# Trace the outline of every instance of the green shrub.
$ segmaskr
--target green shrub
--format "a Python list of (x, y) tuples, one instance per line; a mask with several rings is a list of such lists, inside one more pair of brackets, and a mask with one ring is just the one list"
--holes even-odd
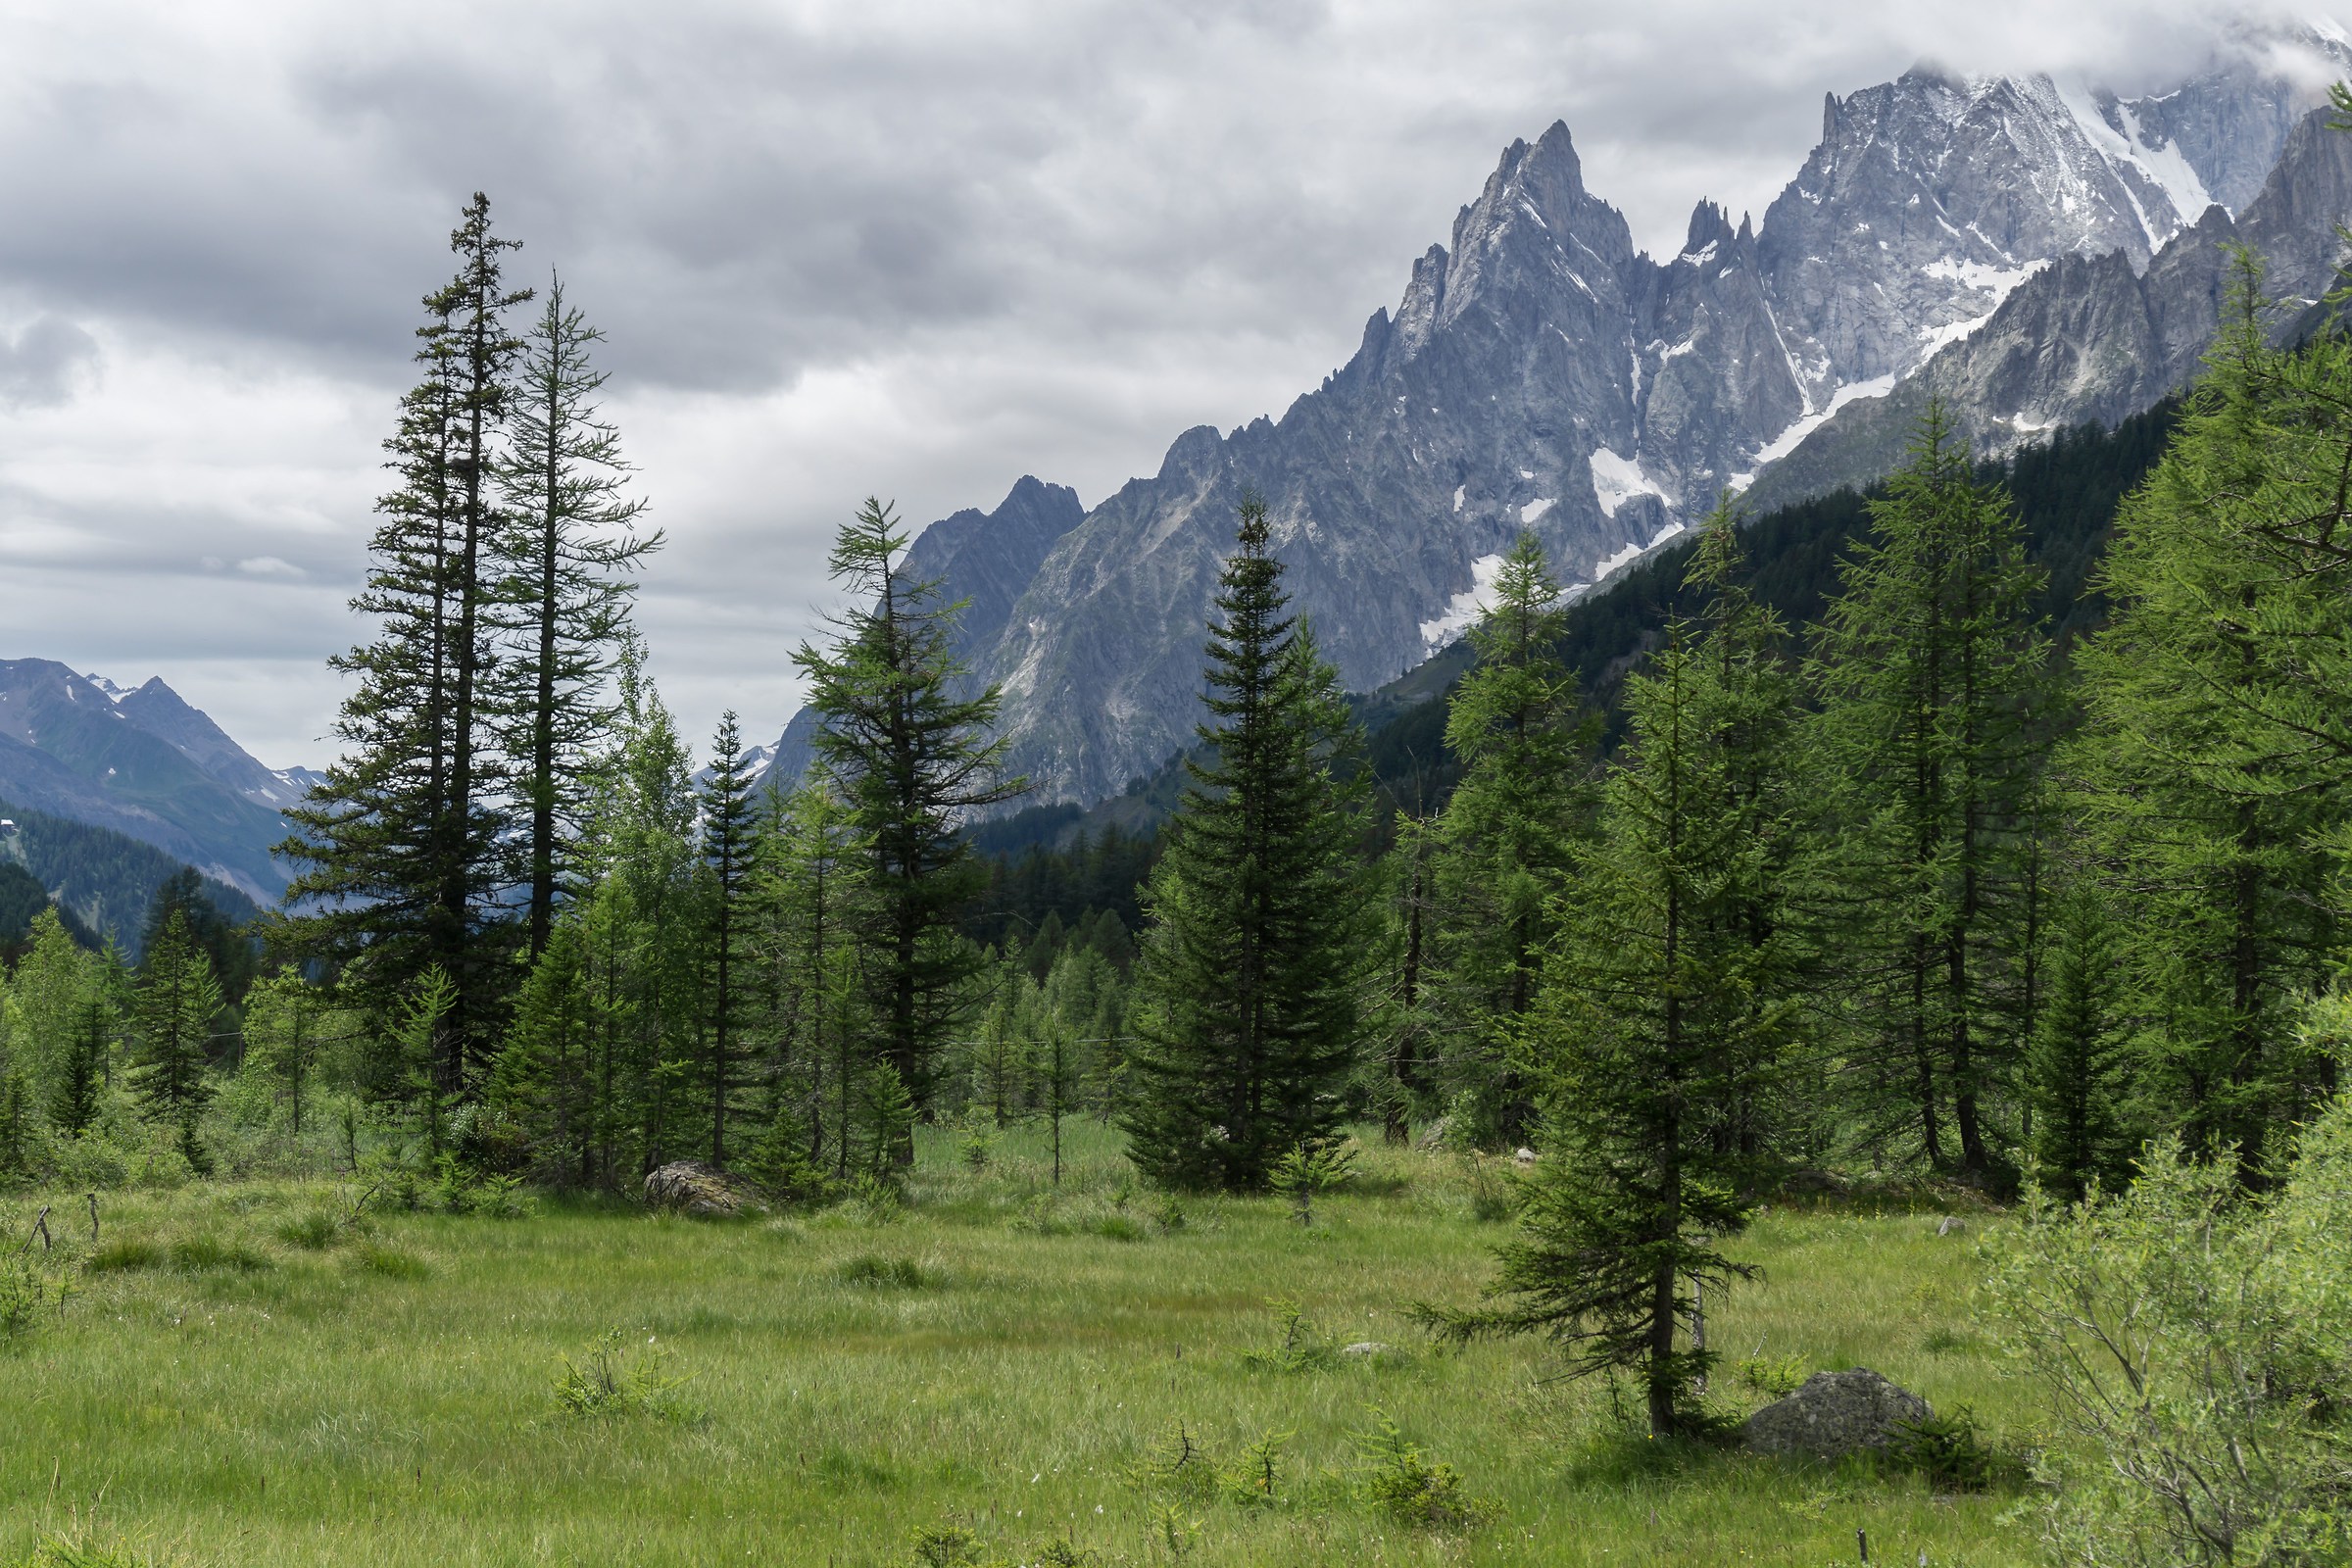
[(1136, 1242), (1147, 1240), (1151, 1233), (1146, 1222), (1132, 1215), (1115, 1212), (1093, 1218), (1085, 1227), (1093, 1234), (1115, 1241)]
[(1987, 1442), (1969, 1407), (1961, 1404), (1944, 1413), (1900, 1425), (1891, 1453), (1900, 1464), (1921, 1474), (1939, 1492), (1981, 1492), (2022, 1477), (2024, 1468)]
[(1741, 1359), (1733, 1369), (1735, 1379), (1741, 1386), (1770, 1400), (1787, 1397), (1800, 1388), (1807, 1376), (1802, 1359), (1792, 1355), (1782, 1357), (1753, 1356)]
[(979, 1538), (969, 1529), (955, 1524), (935, 1527), (915, 1527), (910, 1533), (910, 1561), (917, 1568), (985, 1568)]
[(1271, 1506), (1280, 1501), (1280, 1467), (1283, 1447), (1295, 1434), (1268, 1431), (1255, 1442), (1245, 1446), (1240, 1457), (1220, 1478), (1228, 1499), (1245, 1506)]
[(0, 1255), (0, 1347), (33, 1334), (53, 1299), (61, 1308), (67, 1287), (65, 1281), (42, 1270), (33, 1258), (19, 1251)]
[(1363, 1496), (1374, 1508), (1397, 1523), (1419, 1528), (1464, 1530), (1484, 1522), (1492, 1513), (1492, 1505), (1469, 1494), (1461, 1477), (1450, 1464), (1431, 1461), (1419, 1446), (1409, 1442), (1386, 1412), (1373, 1408), (1374, 1425), (1355, 1436)]

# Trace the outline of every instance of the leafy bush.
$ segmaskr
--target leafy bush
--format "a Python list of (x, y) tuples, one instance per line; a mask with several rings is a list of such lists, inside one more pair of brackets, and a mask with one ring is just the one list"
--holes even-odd
[(1363, 1495), (1375, 1508), (1397, 1523), (1420, 1528), (1455, 1530), (1470, 1529), (1492, 1516), (1492, 1505), (1468, 1494), (1462, 1478), (1450, 1464), (1431, 1461), (1421, 1448), (1407, 1440), (1393, 1419), (1379, 1409), (1372, 1409), (1373, 1425), (1355, 1436)]
[(2130, 1192), (2118, 1198), (2095, 1191), (2071, 1206), (2030, 1188), (2021, 1224), (1994, 1234), (1989, 1287), (2013, 1351), (2042, 1386), (2087, 1460), (2043, 1459), (2056, 1494), (2045, 1520), (2045, 1540), (2062, 1559), (2248, 1565), (2341, 1562), (2352, 1554), (2344, 1461), (2346, 1394), (2352, 1391), (2352, 1097), (2336, 1099), (2302, 1135), (2299, 1157), (2283, 1187), (2260, 1202), (2244, 1199), (2231, 1161), (2191, 1161), (2172, 1140), (2153, 1144)]
[(910, 1559), (915, 1568), (980, 1568), (984, 1561), (978, 1537), (968, 1529), (955, 1524), (935, 1527), (916, 1526), (910, 1533)]
[(65, 1282), (44, 1272), (32, 1258), (19, 1251), (0, 1255), (0, 1347), (29, 1336), (35, 1330), (53, 1298), (62, 1305)]

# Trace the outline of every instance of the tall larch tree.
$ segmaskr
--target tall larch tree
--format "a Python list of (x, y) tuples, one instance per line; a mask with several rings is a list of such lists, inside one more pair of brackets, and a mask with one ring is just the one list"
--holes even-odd
[(1528, 1138), (1534, 1107), (1530, 1090), (1510, 1063), (1509, 1040), (1534, 1000), (1552, 928), (1548, 903), (1560, 892), (1575, 844), (1588, 829), (1593, 795), (1589, 774), (1594, 728), (1579, 716), (1576, 679), (1554, 653), (1565, 619), (1561, 589), (1533, 534), (1522, 533), (1501, 564), (1492, 605), (1468, 634), (1479, 661), (1456, 689), (1447, 716), (1446, 741), (1465, 770), (1440, 820), (1433, 873), (1443, 916), (1429, 1004), (1445, 1047), (1444, 1075), (1455, 1114), (1471, 1119), (1482, 1141), (1516, 1148)]
[(1931, 1167), (1976, 1181), (1992, 1177), (2007, 1135), (1991, 1123), (2022, 1047), (2001, 1000), (2020, 896), (2037, 759), (2044, 647), (2031, 616), (2040, 574), (2028, 564), (2015, 509), (1999, 486), (1983, 482), (1939, 405), (1920, 421), (1905, 464), (1871, 507), (1872, 532), (1842, 568), (1842, 597), (1832, 607), (1814, 649), (1824, 707), (1816, 729), (1827, 787), (1837, 792), (1845, 928), (1839, 935), (1853, 972), (1851, 1054), (1863, 1089), (1872, 1141), (1883, 1146), (1906, 1129)]
[[(908, 577), (901, 564), (907, 538), (891, 508), (871, 497), (839, 534), (828, 559), (831, 575), (855, 598), (828, 648), (804, 644), (794, 660), (809, 679), (809, 704), (820, 719), (815, 745), (819, 768), (848, 808), (867, 859), (863, 965), (879, 1054), (920, 1109), (931, 1102), (942, 1052), (971, 1005), (971, 983), (986, 959), (958, 929), (958, 921), (987, 879), (962, 828), (970, 812), (1016, 797), (1027, 786), (1003, 772), (1003, 742), (992, 734), (1001, 698), (996, 686), (970, 693), (968, 672), (954, 652), (953, 631), (960, 605), (943, 600), (938, 583)], [(897, 1151), (902, 1163), (913, 1156), (910, 1140)]]
[(647, 502), (625, 494), (632, 468), (622, 458), (617, 427), (602, 416), (596, 400), (608, 377), (591, 363), (602, 336), (569, 302), (561, 278), (555, 276), (523, 340), (507, 422), (512, 435), (499, 466), (500, 497), (509, 530), (504, 547), (513, 579), (506, 590), (514, 633), (510, 681), (514, 703), (508, 744), (527, 822), (528, 950), (534, 959), (546, 949), (558, 902), (567, 891), (588, 804), (587, 770), (612, 717), (612, 679), (629, 627), (635, 569), (663, 543), (661, 531), (639, 531)]

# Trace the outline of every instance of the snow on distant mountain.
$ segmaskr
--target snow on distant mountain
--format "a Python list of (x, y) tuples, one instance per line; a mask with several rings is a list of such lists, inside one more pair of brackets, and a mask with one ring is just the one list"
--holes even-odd
[[(1590, 190), (1566, 125), (1511, 146), (1449, 237), (1415, 263), (1395, 313), (1375, 311), (1352, 359), (1275, 418), (1180, 435), (1157, 470), (1081, 514), (1073, 497), (1042, 518), (959, 514), (918, 537), (907, 557), (945, 560), (955, 580), (980, 583), (963, 634), (976, 680), (1001, 682), (1011, 760), (1047, 800), (1099, 800), (1186, 744), (1198, 713), (1202, 622), (1244, 491), (1266, 498), (1290, 590), (1350, 689), (1371, 689), (1418, 662), (1469, 624), (1516, 532), (1536, 531), (1566, 580), (1589, 586), (1679, 534), (1727, 493), (1752, 489), (1755, 502), (1885, 472), (1900, 444), (1851, 438), (1936, 367), (1949, 397), (2000, 401), (2032, 382), (2031, 420), (1975, 426), (1994, 445), (2067, 419), (2129, 413), (2176, 386), (2211, 331), (2211, 313), (2184, 304), (2221, 235), (2252, 233), (2331, 267), (2334, 220), (2346, 212), (2317, 174), (2269, 196), (2283, 151), (2310, 138), (2324, 80), (2352, 69), (2342, 34), (2319, 30), (2230, 39), (2206, 69), (2164, 93), (2125, 99), (2086, 81), (2014, 75), (1964, 79), (1931, 67), (1826, 103), (1821, 141), (1758, 223), (1698, 202), (1680, 252), (1661, 262), (1636, 250), (1622, 215)], [(814, 728), (806, 710), (785, 731), (773, 777), (796, 777)], [(2085, 376), (2064, 368), (2095, 360), (2129, 368)]]
[(287, 884), (287, 872), (270, 852), (287, 832), (279, 811), (295, 799), (285, 780), (260, 765), (200, 710), (188, 705), (158, 677), (128, 691), (100, 676), (83, 676), (53, 661), (0, 661), (0, 801), (116, 831), (149, 844), (266, 904), (273, 903)]

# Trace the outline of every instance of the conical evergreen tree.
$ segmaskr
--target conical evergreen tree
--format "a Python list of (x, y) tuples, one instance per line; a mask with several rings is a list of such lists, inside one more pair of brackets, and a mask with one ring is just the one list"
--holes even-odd
[(1362, 789), (1346, 765), (1358, 733), (1307, 628), (1289, 616), (1265, 506), (1253, 498), (1243, 501), (1237, 550), (1222, 570), (1207, 649), (1208, 721), (1198, 732), (1210, 760), (1189, 765), (1191, 779), (1148, 893), (1151, 919), (1137, 974), (1142, 1009), (1130, 1061), (1133, 1083), (1123, 1120), (1138, 1167), (1164, 1185), (1243, 1191), (1262, 1188), (1278, 1158), (1333, 1131), (1360, 1034), (1359, 1003), (1370, 935), (1357, 846)]
[(712, 1163), (723, 1168), (727, 1157), (727, 1128), (733, 1101), (742, 1088), (743, 1032), (749, 989), (747, 951), (756, 862), (752, 772), (743, 753), (737, 716), (731, 709), (724, 714), (714, 738), (712, 760), (701, 790), (703, 864), (708, 877), (708, 916), (704, 943), (707, 973), (708, 1027), (705, 1062)]
[(425, 299), (420, 384), (404, 399), (397, 432), (386, 444), (399, 486), (381, 500), (369, 575), (351, 608), (377, 622), (377, 640), (329, 662), (358, 682), (335, 725), (346, 751), (304, 806), (287, 813), (296, 830), (280, 851), (303, 867), (287, 899), (306, 909), (296, 928), (305, 949), (334, 961), (378, 1015), (389, 1016), (425, 969), (439, 966), (456, 988), (432, 1078), (436, 1095), (460, 1093), (488, 1049), (514, 969), (504, 961), (508, 839), (497, 736), (508, 708), (495, 651), (511, 580), (500, 560), (504, 534), (491, 471), (520, 343), (503, 326), (505, 312), (532, 296), (504, 287), (502, 254), (516, 244), (492, 234), (487, 198), (476, 193), (450, 241), (462, 264), (452, 283)]
[(2082, 878), (2057, 901), (2047, 958), (2049, 996), (2027, 1059), (2027, 1094), (2034, 1113), (2031, 1148), (2043, 1185), (2068, 1200), (2080, 1199), (2094, 1181), (2113, 1192), (2129, 1181), (2134, 1144), (2127, 1132), (2130, 1090), (2123, 936), (2108, 907), (2106, 892)]
[(1740, 752), (1729, 740), (1751, 715), (1743, 694), (1724, 690), (1679, 627), (1654, 671), (1629, 683), (1630, 755), (1607, 781), (1598, 840), (1576, 857), (1573, 895), (1558, 905), (1563, 927), (1522, 1035), (1522, 1061), (1543, 1092), (1544, 1153), (1524, 1195), (1520, 1238), (1500, 1250), (1499, 1304), (1464, 1312), (1423, 1309), (1426, 1320), (1451, 1337), (1541, 1332), (1568, 1347), (1575, 1371), (1626, 1366), (1641, 1371), (1652, 1437), (1680, 1435), (1700, 1420), (1693, 1393), (1711, 1358), (1687, 1336), (1699, 1290), (1748, 1273), (1720, 1250), (1723, 1239), (1744, 1226), (1755, 1155), (1722, 1134), (1722, 1109), (1763, 1100), (1791, 1038), (1800, 995), (1796, 956), (1786, 934), (1757, 935), (1758, 906), (1770, 912), (1774, 852), (1769, 822), (1725, 807), (1742, 794)]
[(173, 911), (143, 956), (141, 979), (130, 1005), (134, 1051), (130, 1082), (149, 1119), (174, 1126), (182, 1153), (199, 1173), (210, 1169), (210, 1161), (198, 1139), (199, 1121), (213, 1091), (207, 1077), (213, 1024), (223, 1004), (206, 953), (191, 931), (184, 912)]

